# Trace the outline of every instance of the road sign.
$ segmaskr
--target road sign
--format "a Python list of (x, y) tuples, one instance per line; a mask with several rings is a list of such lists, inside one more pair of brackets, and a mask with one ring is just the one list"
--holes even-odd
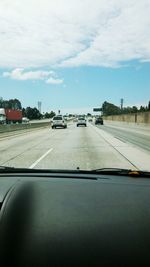
[(95, 112), (99, 112), (103, 110), (100, 108), (93, 108), (94, 113)]

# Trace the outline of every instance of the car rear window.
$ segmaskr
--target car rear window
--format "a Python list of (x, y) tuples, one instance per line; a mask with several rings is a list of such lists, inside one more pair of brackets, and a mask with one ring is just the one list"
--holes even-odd
[(54, 120), (62, 120), (63, 119), (62, 116), (57, 116), (52, 119)]

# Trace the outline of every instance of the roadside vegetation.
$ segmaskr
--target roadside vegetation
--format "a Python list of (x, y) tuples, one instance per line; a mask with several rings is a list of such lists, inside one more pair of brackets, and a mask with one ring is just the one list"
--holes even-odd
[(135, 113), (140, 112), (145, 112), (150, 111), (150, 101), (149, 101), (147, 106), (140, 106), (140, 108), (139, 108), (136, 106), (131, 106), (133, 107), (128, 106), (126, 107), (122, 107), (122, 108), (106, 101), (102, 104), (102, 106), (101, 110), (104, 116), (114, 115), (127, 114)]

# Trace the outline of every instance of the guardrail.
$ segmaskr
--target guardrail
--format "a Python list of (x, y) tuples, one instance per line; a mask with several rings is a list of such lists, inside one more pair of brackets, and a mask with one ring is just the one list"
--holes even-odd
[(15, 131), (29, 129), (38, 128), (42, 128), (42, 127), (44, 128), (50, 126), (50, 122), (40, 122), (38, 123), (30, 123), (16, 124), (12, 124), (0, 125), (0, 133), (10, 132)]

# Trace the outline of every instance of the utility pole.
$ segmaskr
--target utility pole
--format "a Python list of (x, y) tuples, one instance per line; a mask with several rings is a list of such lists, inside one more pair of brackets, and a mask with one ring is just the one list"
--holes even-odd
[(40, 101), (38, 101), (38, 109), (41, 114), (41, 108), (42, 102)]
[(121, 105), (121, 111), (123, 108), (124, 99), (122, 97), (120, 101)]

